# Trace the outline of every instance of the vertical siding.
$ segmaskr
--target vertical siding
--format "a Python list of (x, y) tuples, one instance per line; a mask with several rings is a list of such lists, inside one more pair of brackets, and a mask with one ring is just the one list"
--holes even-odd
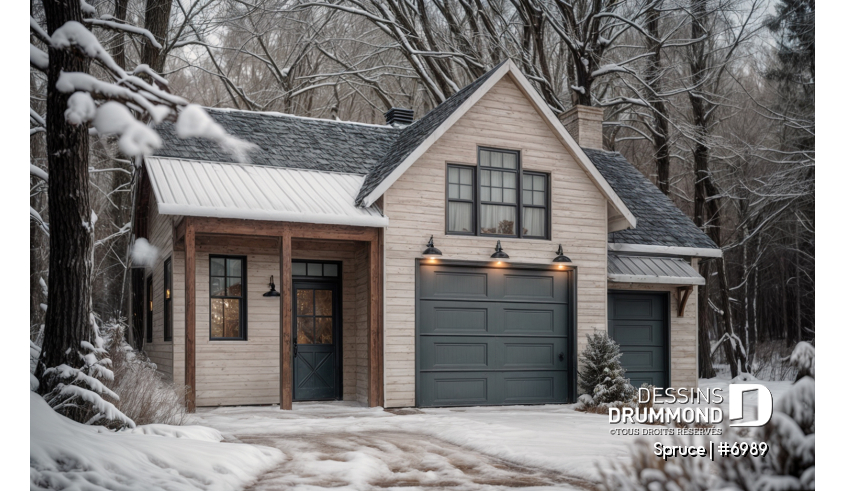
[[(157, 366), (159, 372), (163, 378), (170, 381), (174, 380), (173, 341), (164, 342), (164, 313), (164, 261), (172, 255), (172, 226), (171, 217), (159, 214), (155, 198), (151, 195), (149, 218), (149, 243), (158, 248), (159, 252), (153, 267), (145, 269), (145, 286), (147, 277), (152, 273), (153, 281), (153, 342), (144, 344), (144, 349), (149, 357)], [(146, 336), (146, 317), (144, 323), (144, 336)], [(148, 315), (145, 307), (144, 316)], [(174, 304), (174, 315), (176, 310)]]
[(586, 344), (586, 334), (606, 329), (606, 289), (607, 205), (606, 200), (510, 78), (504, 77), (400, 178), (384, 195), (384, 209), (391, 223), (385, 234), (385, 265), (386, 269), (384, 334), (385, 406), (390, 407), (415, 405), (415, 258), (419, 257), (429, 236), (433, 234), (438, 248), (443, 252), (444, 258), (488, 261), (496, 242), (496, 237), (445, 236), (445, 179), (447, 162), (476, 165), (476, 149), (480, 145), (521, 151), (523, 169), (551, 173), (551, 240), (502, 239), (502, 246), (514, 262), (551, 263), (559, 242), (578, 268), (577, 303), (579, 350)]
[[(658, 292), (665, 291), (670, 293), (670, 344), (671, 376), (670, 385), (674, 387), (697, 387), (697, 337), (698, 333), (697, 302), (698, 286), (694, 287), (688, 299), (683, 317), (678, 317), (678, 303), (679, 299), (677, 286), (622, 283), (609, 282), (607, 288), (619, 290)], [(697, 260), (694, 260), (693, 267), (698, 271)]]

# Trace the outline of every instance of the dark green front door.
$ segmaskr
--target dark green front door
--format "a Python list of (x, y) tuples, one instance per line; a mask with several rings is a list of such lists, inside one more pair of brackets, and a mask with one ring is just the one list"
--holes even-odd
[(338, 328), (340, 315), (337, 283), (333, 281), (326, 282), (300, 281), (293, 281), (294, 344), (293, 370), (294, 386), (293, 399), (298, 401), (309, 400), (331, 400), (340, 398), (340, 363), (338, 348)]
[(420, 264), (417, 286), (417, 404), (424, 407), (441, 406), (563, 403), (570, 401), (571, 373), (571, 328), (574, 316), (571, 299), (573, 271), (454, 265)]
[(668, 294), (663, 292), (656, 293), (646, 292), (625, 292), (617, 291), (608, 293), (608, 322), (609, 334), (619, 345), (622, 353), (621, 362), (632, 385), (637, 388), (645, 383), (659, 387), (666, 387), (669, 382), (668, 363)]

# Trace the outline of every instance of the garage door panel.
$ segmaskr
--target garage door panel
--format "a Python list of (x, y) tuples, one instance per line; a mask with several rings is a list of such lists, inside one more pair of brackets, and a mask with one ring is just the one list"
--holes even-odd
[(559, 304), (535, 303), (521, 303), (438, 300), (426, 300), (419, 303), (421, 324), (418, 331), (423, 335), (436, 334), (465, 334), (563, 336), (567, 335), (568, 306)]
[(427, 268), (423, 270), (422, 297), (427, 298), (460, 298), (475, 299), (488, 297), (488, 276), (486, 270), (471, 270), (455, 268)]
[(425, 370), (488, 369), (492, 368), (489, 363), (491, 352), (496, 349), (495, 345), (491, 346), (491, 337), (461, 337), (457, 336), (441, 337), (432, 337), (428, 336), (421, 338), (420, 346), (420, 369)]
[(501, 403), (506, 404), (558, 403), (563, 403), (567, 401), (568, 388), (566, 372), (522, 372), (518, 373), (501, 373), (503, 393)]
[(568, 271), (552, 271), (516, 272), (512, 269), (479, 267), (471, 268), (447, 265), (435, 265), (427, 264), (420, 267), (421, 280), (419, 296), (423, 299), (434, 299), (443, 298), (457, 300), (481, 300), (485, 299), (494, 300), (523, 301), (565, 303), (569, 300), (569, 285), (572, 273)]
[(480, 336), (421, 336), (419, 356), (420, 370), (503, 369), (513, 370), (532, 369), (566, 370), (567, 366), (567, 338), (498, 337)]
[(664, 337), (663, 321), (612, 321), (613, 325), (614, 339), (621, 345), (644, 346), (664, 346)]
[[(529, 338), (498, 338), (502, 356), (496, 358), (502, 362), (495, 368), (512, 369), (543, 369), (562, 370), (566, 369), (566, 338), (547, 339)], [(563, 355), (562, 361), (559, 355)]]
[(663, 370), (665, 361), (663, 347), (656, 347), (638, 346), (640, 347), (627, 346), (622, 354), (621, 361), (629, 374), (636, 371), (652, 371)]
[(656, 320), (661, 320), (663, 316), (662, 307), (662, 302), (660, 302), (660, 297), (644, 295), (627, 295), (616, 298), (611, 312), (611, 317), (615, 319), (633, 319)]
[(491, 403), (489, 390), (491, 386), (490, 376), (496, 373), (484, 372), (446, 373), (429, 372), (420, 374), (421, 400), (417, 403), (422, 406), (486, 405)]
[(546, 275), (526, 275), (504, 274), (504, 289), (502, 297), (505, 299), (529, 299), (533, 301), (542, 300), (554, 301), (555, 297), (554, 277)]

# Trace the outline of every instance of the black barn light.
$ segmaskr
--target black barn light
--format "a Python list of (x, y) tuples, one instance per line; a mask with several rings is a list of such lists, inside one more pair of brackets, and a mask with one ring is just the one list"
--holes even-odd
[(265, 297), (279, 297), (280, 293), (275, 289), (274, 277), (271, 275), (270, 281), (269, 286), (270, 284), (270, 291), (267, 292), (262, 295)]
[(499, 261), (504, 261), (509, 259), (509, 255), (504, 252), (501, 246), (501, 243), (499, 239), (496, 246), (495, 251), (490, 257)]
[(559, 243), (559, 247), (556, 253), (558, 255), (554, 258), (553, 263), (570, 263), (572, 262), (570, 258), (564, 255), (564, 254), (561, 243), (560, 245)]
[(441, 251), (434, 246), (433, 234), (427, 244), (427, 248), (423, 251), (423, 256), (427, 258), (434, 258), (442, 255)]

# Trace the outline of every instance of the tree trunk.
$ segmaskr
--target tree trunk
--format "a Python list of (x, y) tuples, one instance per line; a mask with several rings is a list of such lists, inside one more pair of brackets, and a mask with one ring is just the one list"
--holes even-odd
[[(69, 51), (50, 47), (47, 86), (46, 137), (49, 178), (48, 185), (48, 206), (50, 221), (48, 289), (49, 299), (45, 322), (44, 341), (36, 375), (41, 382), (39, 392), (48, 393), (56, 383), (54, 377), (44, 377), (44, 369), (64, 364), (79, 366), (81, 341), (92, 341), (91, 316), (92, 228), (92, 215), (89, 201), (88, 142), (88, 129), (83, 125), (76, 126), (66, 123), (64, 115), (70, 95), (56, 90), (56, 82), (62, 72), (88, 72), (88, 60)], [(79, 1), (44, 2), (48, 33), (52, 33), (68, 21), (83, 22)]]
[[(144, 23), (144, 27), (153, 34), (155, 38), (162, 47), (166, 45), (170, 16), (172, 4), (172, 0), (147, 0)], [(153, 70), (157, 73), (162, 73), (166, 57), (164, 51), (152, 45), (146, 38), (143, 42), (141, 57), (141, 62), (148, 65)]]
[[(116, 36), (116, 43), (112, 51), (112, 57), (116, 64), (126, 70), (125, 36), (123, 31), (117, 31)], [(120, 22), (125, 22), (127, 15), (128, 0), (115, 0), (114, 19)]]
[[(712, 378), (717, 375), (713, 367), (711, 358), (708, 325), (708, 309), (709, 311), (707, 286), (703, 285), (698, 288), (697, 306), (698, 314), (698, 370), (699, 378)], [(700, 267), (700, 272), (705, 278), (709, 278), (709, 263), (705, 262)]]
[(657, 173), (657, 186), (664, 194), (669, 195), (670, 191), (670, 171), (669, 124), (665, 102), (661, 96), (662, 88), (661, 79), (662, 73), (661, 50), (659, 27), (659, 21), (662, 2), (655, 2), (647, 13), (645, 25), (650, 37), (646, 39), (646, 49), (653, 54), (647, 60), (644, 76), (649, 103), (651, 107), (652, 121), (648, 129), (652, 135)]

